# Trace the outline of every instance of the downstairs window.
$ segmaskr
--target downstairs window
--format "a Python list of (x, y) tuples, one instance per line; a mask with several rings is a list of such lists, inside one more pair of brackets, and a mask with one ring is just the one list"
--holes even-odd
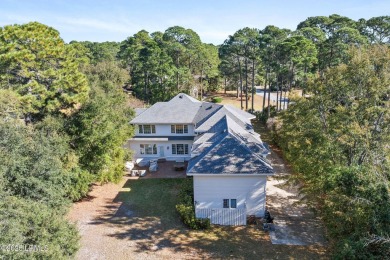
[(187, 154), (189, 154), (188, 144), (172, 144), (172, 154), (182, 155)]
[(155, 144), (140, 144), (140, 154), (157, 154), (157, 145)]
[(235, 199), (223, 199), (223, 208), (237, 208), (237, 200)]

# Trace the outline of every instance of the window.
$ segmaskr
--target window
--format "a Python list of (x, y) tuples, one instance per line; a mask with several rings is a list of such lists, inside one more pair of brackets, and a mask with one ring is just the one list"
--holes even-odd
[(152, 134), (156, 133), (155, 125), (139, 125), (138, 127), (140, 135), (141, 134)]
[(171, 133), (181, 134), (186, 133), (188, 133), (188, 125), (171, 125)]
[(172, 144), (172, 154), (176, 154), (180, 155), (185, 154), (189, 154), (188, 148), (188, 144)]
[(237, 200), (235, 199), (223, 199), (223, 208), (237, 208)]
[(223, 199), (223, 208), (229, 208), (229, 199)]
[(157, 145), (155, 144), (140, 144), (140, 154), (157, 154)]

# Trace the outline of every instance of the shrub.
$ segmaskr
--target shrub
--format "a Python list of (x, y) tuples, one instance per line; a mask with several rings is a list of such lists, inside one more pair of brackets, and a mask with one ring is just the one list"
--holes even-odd
[(334, 259), (341, 259), (339, 260), (346, 259), (388, 259), (390, 251), (389, 246), (387, 241), (382, 243), (379, 241), (373, 245), (368, 242), (366, 238), (353, 237), (349, 237), (338, 241), (331, 246), (332, 250), (334, 253)]
[[(267, 122), (268, 118), (268, 106), (264, 108), (264, 111), (258, 111), (254, 113), (258, 121), (259, 120), (261, 122), (265, 124)], [(270, 116), (271, 118), (276, 116), (277, 113), (276, 108), (275, 106), (271, 106), (270, 111)]]
[(0, 240), (0, 244), (5, 245), (34, 245), (42, 247), (42, 250), (35, 251), (13, 250), (4, 250), (0, 251), (0, 259), (73, 259), (79, 247), (79, 237), (77, 227), (66, 220), (63, 209), (52, 208), (44, 203), (15, 196), (0, 195), (0, 227), (1, 233)]
[(189, 200), (193, 201), (193, 187), (192, 178), (187, 178), (183, 183), (180, 188), (179, 194), (179, 198), (180, 202), (186, 204), (187, 199), (191, 199)]
[(192, 178), (188, 178), (183, 184), (180, 190), (179, 195), (179, 202), (176, 206), (176, 209), (179, 214), (182, 221), (189, 228), (197, 230), (202, 229), (210, 229), (210, 220), (206, 218), (207, 219), (202, 219), (196, 218), (195, 213), (195, 209), (193, 203), (193, 189)]
[(89, 193), (91, 183), (93, 182), (94, 176), (88, 172), (80, 169), (76, 169), (78, 170), (73, 171), (70, 176), (70, 180), (65, 190), (66, 190), (67, 196), (69, 198), (73, 201), (78, 201), (87, 195), (88, 191)]
[(210, 220), (207, 218), (204, 219), (196, 218), (195, 215), (194, 205), (179, 204), (176, 207), (181, 219), (185, 225), (192, 229), (198, 230), (201, 229), (209, 229), (210, 227)]
[(220, 97), (213, 97), (212, 100), (213, 103), (221, 103), (222, 102), (222, 98)]

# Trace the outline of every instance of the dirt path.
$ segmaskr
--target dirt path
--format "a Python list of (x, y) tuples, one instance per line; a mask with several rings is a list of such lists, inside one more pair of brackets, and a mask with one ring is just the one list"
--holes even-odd
[(321, 222), (307, 206), (307, 205), (301, 202), (298, 193), (297, 187), (289, 185), (287, 182), (291, 171), (279, 154), (274, 146), (269, 158), (275, 171), (275, 176), (268, 178), (267, 185), (267, 208), (275, 218), (274, 222), (275, 230), (269, 233), (273, 244), (298, 245), (326, 245), (323, 226)]
[[(80, 202), (74, 203), (68, 216), (71, 221), (77, 224), (81, 238), (81, 247), (76, 256), (76, 259), (104, 259), (109, 257), (104, 254), (102, 249), (110, 246), (110, 244), (116, 241), (110, 241), (109, 230), (101, 228), (95, 228), (95, 220), (102, 216), (112, 213), (119, 207), (119, 203), (112, 202), (113, 200), (127, 179), (124, 179), (120, 184), (112, 184), (112, 183), (101, 186), (95, 185), (87, 198)], [(109, 203), (112, 207), (106, 207)]]

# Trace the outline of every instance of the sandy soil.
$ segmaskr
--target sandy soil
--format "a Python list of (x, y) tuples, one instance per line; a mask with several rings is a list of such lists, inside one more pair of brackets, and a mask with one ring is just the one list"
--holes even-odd
[[(173, 252), (169, 247), (163, 248), (156, 245), (155, 240), (151, 237), (160, 235), (158, 229), (150, 230), (155, 226), (160, 224), (157, 218), (141, 219), (133, 215), (134, 213), (126, 204), (116, 200), (118, 193), (122, 191), (127, 181), (138, 179), (138, 177), (131, 177), (125, 176), (119, 184), (115, 184), (95, 185), (87, 198), (80, 202), (74, 204), (68, 216), (71, 222), (77, 223), (78, 228), (81, 236), (81, 247), (76, 256), (76, 259), (86, 259), (90, 260), (97, 259), (171, 259), (172, 257), (176, 259), (194, 259), (197, 254), (193, 252)], [(122, 239), (117, 235), (124, 234), (129, 235), (128, 229), (133, 231), (129, 234), (137, 237), (134, 239)], [(169, 235), (175, 236), (175, 234), (164, 234)]]
[(267, 179), (267, 207), (275, 219), (274, 222), (275, 230), (270, 233), (272, 244), (297, 245), (315, 245), (326, 246), (327, 243), (325, 239), (324, 230), (321, 220), (313, 213), (301, 199), (298, 193), (297, 186), (289, 184), (289, 177), (291, 170), (277, 152), (275, 147), (268, 158), (270, 161), (275, 171), (275, 175)]
[[(236, 98), (236, 92), (234, 91), (227, 91), (227, 93), (221, 92), (215, 94), (212, 96), (219, 96), (223, 97), (221, 104), (228, 104), (236, 107), (239, 108), (241, 107), (241, 97)], [(262, 110), (263, 101), (263, 97), (255, 94), (254, 97), (254, 107), (255, 111)], [(248, 109), (252, 109), (252, 99), (251, 99), (249, 100), (248, 101)], [(246, 105), (245, 98), (243, 98), (243, 106), (245, 110)], [(265, 106), (269, 106), (266, 98), (266, 101)], [(274, 105), (274, 102), (271, 101), (271, 105)]]
[[(225, 93), (223, 91), (210, 95), (213, 96), (218, 96), (223, 97), (221, 104), (227, 104), (232, 105), (238, 108), (242, 107), (241, 106), (241, 97), (236, 98), (236, 91), (228, 91)], [(255, 93), (254, 98), (254, 110), (257, 111), (261, 111), (263, 106), (263, 94), (260, 89), (257, 91), (260, 91), (260, 95)], [(270, 102), (271, 106), (276, 106), (276, 92), (271, 92), (271, 97)], [(250, 94), (250, 98), (248, 101), (248, 110), (252, 109), (252, 98)], [(290, 94), (293, 95), (297, 95), (299, 96), (303, 93), (299, 90), (295, 90)], [(243, 109), (246, 110), (246, 102), (244, 97), (243, 100)], [(269, 106), (268, 105), (268, 96), (266, 96), (265, 103), (265, 107)], [(286, 96), (290, 95), (289, 91)], [(282, 104), (282, 109), (284, 108)], [(284, 92), (283, 95), (284, 97)]]

